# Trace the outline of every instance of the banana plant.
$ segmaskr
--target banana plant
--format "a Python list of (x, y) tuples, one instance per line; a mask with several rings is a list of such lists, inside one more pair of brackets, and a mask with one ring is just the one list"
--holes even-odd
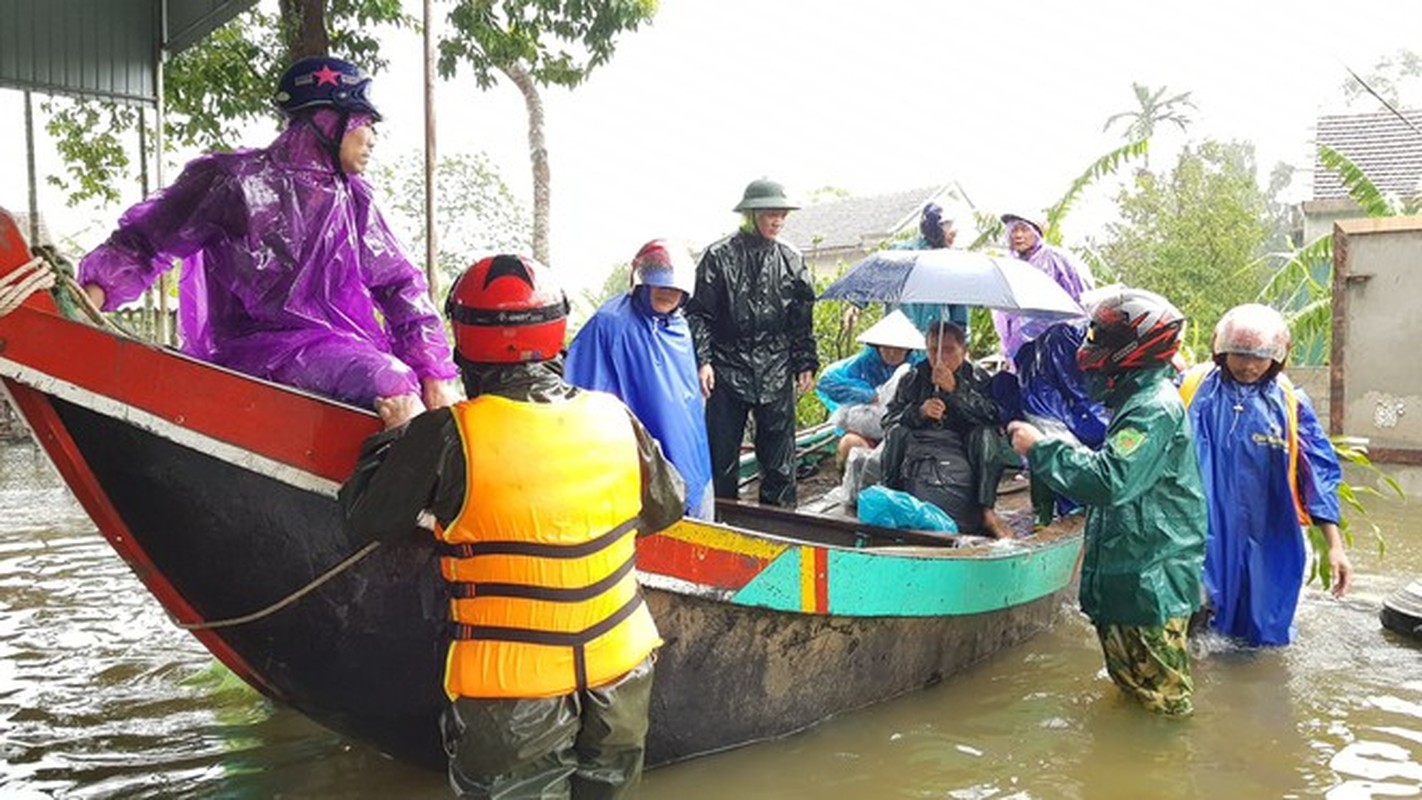
[(1140, 139), (1128, 143), (1105, 154), (1099, 158), (1085, 171), (1074, 180), (1064, 195), (1046, 211), (1045, 228), (1043, 235), (1047, 242), (1054, 245), (1060, 245), (1062, 239), (1060, 226), (1063, 220), (1084, 191), (1101, 179), (1116, 174), (1124, 163), (1147, 155), (1149, 147), (1149, 139)]
[[(1367, 442), (1365, 438), (1340, 435), (1329, 438), (1341, 461), (1352, 465), (1374, 479), (1372, 484), (1360, 484), (1345, 480), (1340, 483), (1339, 496), (1344, 505), (1339, 522), (1340, 533), (1346, 546), (1351, 549), (1355, 543), (1354, 529), (1364, 525), (1370, 533), (1380, 558), (1386, 553), (1386, 541), (1378, 524), (1372, 520), (1363, 501), (1364, 496), (1379, 498), (1395, 496), (1405, 502), (1406, 497), (1404, 491), (1395, 479), (1369, 460), (1367, 453)], [(1309, 526), (1308, 533), (1312, 549), (1307, 582), (1319, 581), (1325, 590), (1331, 588), (1333, 578), (1327, 556), (1328, 544), (1319, 526)], [(1389, 491), (1385, 493), (1376, 487), (1379, 483)]]
[[(1330, 348), (1332, 331), (1333, 243), (1331, 235), (1326, 234), (1286, 255), (1282, 265), (1267, 282), (1261, 294), (1262, 301), (1284, 309), (1296, 348), (1307, 342), (1321, 342), (1324, 353)], [(1367, 455), (1367, 439), (1337, 435), (1330, 438), (1340, 461), (1351, 464), (1373, 479), (1372, 484), (1343, 481), (1338, 491), (1344, 506), (1339, 525), (1344, 542), (1350, 547), (1354, 544), (1354, 528), (1363, 524), (1370, 532), (1380, 555), (1385, 553), (1386, 543), (1379, 526), (1371, 520), (1364, 502), (1365, 497), (1384, 497), (1379, 484), (1389, 489), (1388, 494), (1405, 500), (1405, 495), (1395, 479), (1371, 462)], [(1363, 170), (1341, 153), (1326, 145), (1318, 145), (1319, 160), (1327, 168), (1337, 173), (1349, 195), (1371, 218), (1415, 212), (1417, 200), (1402, 203), (1382, 192)], [(1320, 528), (1311, 525), (1308, 532), (1313, 548), (1308, 581), (1319, 580), (1325, 589), (1331, 586), (1333, 577), (1326, 557), (1327, 545)]]

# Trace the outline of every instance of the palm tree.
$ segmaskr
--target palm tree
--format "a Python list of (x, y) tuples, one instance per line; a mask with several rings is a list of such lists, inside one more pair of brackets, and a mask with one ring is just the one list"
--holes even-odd
[[(1132, 82), (1132, 88), (1139, 108), (1114, 114), (1107, 119), (1102, 132), (1109, 130), (1118, 120), (1129, 120), (1122, 137), (1129, 142), (1149, 140), (1153, 135), (1157, 126), (1162, 123), (1173, 123), (1184, 133), (1192, 120), (1182, 110), (1186, 109), (1197, 110), (1190, 98), (1190, 92), (1183, 92), (1167, 97), (1168, 87), (1164, 86), (1154, 90), (1145, 85)], [(1148, 153), (1144, 165), (1148, 169)]]

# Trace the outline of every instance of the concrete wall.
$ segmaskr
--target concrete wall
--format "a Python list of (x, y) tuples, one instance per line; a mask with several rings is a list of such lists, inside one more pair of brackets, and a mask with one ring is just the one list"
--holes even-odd
[(1329, 399), (1330, 388), (1328, 367), (1308, 366), (1310, 367), (1288, 366), (1287, 375), (1294, 384), (1305, 391), (1319, 418), (1326, 428), (1329, 415)]
[[(1335, 300), (1334, 391), (1342, 390), (1341, 420), (1343, 433), (1369, 437), (1372, 448), (1405, 451), (1400, 459), (1422, 465), (1422, 461), (1406, 457), (1405, 450), (1422, 459), (1422, 308), (1422, 217), (1395, 217), (1341, 221), (1335, 231)], [(1340, 416), (1335, 408), (1334, 422)]]
[(1355, 202), (1348, 198), (1336, 198), (1334, 199), (1305, 201), (1301, 206), (1304, 213), (1303, 230), (1303, 243), (1309, 243), (1321, 236), (1333, 232), (1334, 224), (1341, 220), (1363, 217), (1365, 213)]

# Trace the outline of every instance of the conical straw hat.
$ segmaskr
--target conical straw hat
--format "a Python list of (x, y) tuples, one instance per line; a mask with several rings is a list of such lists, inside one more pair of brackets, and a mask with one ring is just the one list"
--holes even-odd
[(856, 340), (862, 344), (920, 350), (926, 347), (923, 334), (919, 331), (902, 311), (894, 310), (858, 336)]

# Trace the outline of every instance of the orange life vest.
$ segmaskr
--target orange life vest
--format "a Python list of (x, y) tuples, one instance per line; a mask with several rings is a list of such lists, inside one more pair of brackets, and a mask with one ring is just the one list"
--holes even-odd
[[(1285, 400), (1288, 467), (1287, 472), (1290, 489), (1299, 523), (1306, 528), (1312, 524), (1312, 518), (1305, 508), (1299, 487), (1298, 476), (1298, 466), (1300, 455), (1298, 417), (1299, 402), (1295, 388), (1285, 373), (1279, 372), (1275, 378), (1282, 391)], [(1183, 401), (1188, 408), (1203, 380), (1219, 366), (1212, 362), (1204, 362), (1193, 367), (1183, 375), (1180, 390)]]
[(641, 505), (641, 471), (636, 438), (625, 407), (610, 395), (583, 391), (570, 400), (550, 403), (522, 402), (486, 395), (452, 407), (467, 464), (466, 500), (458, 515), (436, 534), (452, 546), (452, 555), (442, 558), (442, 574), (451, 583), (454, 636), (447, 655), (445, 687), (449, 697), (508, 698), (549, 697), (610, 683), (644, 660), (661, 641), (640, 593), (634, 571), (636, 524)]

